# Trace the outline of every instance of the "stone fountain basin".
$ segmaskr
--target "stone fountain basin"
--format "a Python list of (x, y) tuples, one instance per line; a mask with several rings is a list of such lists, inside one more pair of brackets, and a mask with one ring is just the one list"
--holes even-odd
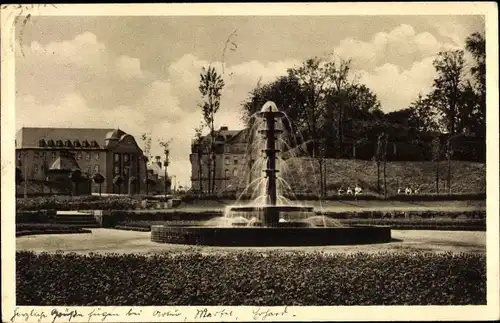
[(273, 210), (281, 213), (292, 212), (313, 212), (314, 208), (315, 207), (303, 206), (283, 206), (280, 205), (276, 206), (231, 206), (227, 208), (232, 212), (262, 212), (265, 210)]
[(289, 227), (285, 226), (281, 227), (198, 227), (194, 226), (176, 227), (170, 227), (159, 225), (153, 225), (151, 228), (151, 241), (159, 243), (194, 245), (219, 246), (311, 246), (334, 245), (344, 245), (367, 244), (391, 242), (391, 231), (390, 227), (367, 226), (345, 227)]

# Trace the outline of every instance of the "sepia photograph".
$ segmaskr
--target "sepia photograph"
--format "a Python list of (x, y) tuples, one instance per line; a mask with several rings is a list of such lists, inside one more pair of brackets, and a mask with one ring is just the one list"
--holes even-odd
[(391, 309), (395, 311), (391, 319), (499, 319), (498, 124), (498, 20), (496, 3), (306, 4), (100, 4), (14, 4), (2, 6), (2, 322), (75, 322), (357, 320), (390, 318)]

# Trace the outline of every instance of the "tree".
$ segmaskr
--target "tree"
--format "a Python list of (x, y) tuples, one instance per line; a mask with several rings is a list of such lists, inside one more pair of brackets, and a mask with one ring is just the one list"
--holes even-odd
[(318, 163), (318, 167), (320, 175), (320, 195), (323, 196), (325, 191), (323, 175), (324, 152), (327, 150), (321, 148), (321, 132), (325, 119), (325, 101), (324, 101), (332, 86), (327, 72), (330, 65), (320, 58), (315, 57), (307, 60), (297, 67), (288, 70), (289, 75), (296, 78), (304, 93), (305, 101), (302, 110), (302, 114), (301, 118), (305, 121), (306, 129), (306, 136), (312, 141), (311, 157), (316, 159)]
[(172, 141), (172, 138), (171, 138), (167, 140), (159, 140), (159, 145), (164, 148), (165, 159), (163, 164), (164, 168), (164, 181), (165, 197), (167, 193), (168, 193), (170, 185), (169, 185), (167, 168), (168, 168), (170, 162), (169, 158), (170, 152), (170, 145)]
[(439, 169), (440, 155), (441, 149), (440, 138), (437, 136), (433, 139), (432, 144), (432, 157), (433, 161), (435, 164), (435, 176), (436, 194), (439, 194)]
[(387, 197), (386, 174), (386, 165), (387, 153), (388, 135), (384, 132), (378, 135), (377, 141), (377, 145), (376, 152), (374, 158), (376, 162), (377, 166), (377, 186), (378, 194), (380, 194), (380, 163), (383, 162), (383, 171), (384, 193), (384, 197)]
[(486, 47), (484, 35), (479, 33), (474, 33), (466, 38), (466, 50), (471, 53), (477, 63), (469, 69), (475, 81), (475, 92), (477, 93), (478, 105), (477, 113), (475, 115), (475, 126), (473, 130), (477, 135), (484, 138), (486, 129), (485, 127), (486, 121), (486, 51)]
[(211, 184), (211, 192), (214, 192), (215, 188), (216, 164), (216, 155), (215, 138), (216, 136), (214, 126), (214, 122), (215, 116), (220, 106), (221, 93), (225, 84), (221, 76), (216, 72), (214, 67), (209, 66), (208, 69), (202, 68), (202, 72), (200, 75), (200, 79), (199, 90), (202, 96), (202, 102), (200, 105), (202, 109), (204, 121), (210, 130), (211, 145), (210, 148), (211, 160), (209, 160), (209, 167), (212, 166), (212, 183), (210, 183), (210, 172), (209, 175), (209, 188)]
[(205, 125), (202, 123), (197, 127), (195, 129), (195, 137), (194, 146), (197, 157), (198, 170), (199, 188), (200, 195), (203, 195), (203, 173), (202, 164), (204, 149), (204, 138), (202, 134)]
[(148, 168), (147, 163), (148, 165), (149, 160), (151, 160), (150, 152), (151, 150), (151, 133), (145, 133), (141, 134), (141, 139), (143, 143), (144, 147), (143, 153), (144, 153), (146, 165), (145, 168), (145, 176), (144, 181), (146, 188), (146, 195), (148, 195), (149, 188), (148, 187), (148, 180), (147, 180), (149, 177), (148, 172)]
[(118, 187), (118, 194), (121, 194), (121, 185), (123, 182), (123, 177), (119, 175), (116, 175), (113, 179), (113, 184)]
[(78, 183), (81, 179), (82, 178), (81, 173), (82, 172), (78, 169), (76, 169), (72, 171), (69, 176), (70, 180), (74, 183), (75, 191), (75, 195), (78, 195)]
[(105, 180), (104, 176), (101, 173), (97, 172), (92, 175), (92, 179), (94, 182), (95, 183), (99, 185), (99, 194), (101, 197), (101, 190), (102, 184)]
[(386, 179), (387, 179), (386, 173), (387, 155), (388, 136), (385, 132), (382, 137), (382, 154), (383, 168), (383, 172), (384, 192), (384, 197), (386, 200), (387, 196), (387, 183)]
[(459, 103), (464, 85), (464, 79), (463, 75), (464, 69), (464, 50), (451, 50), (453, 51), (440, 52), (437, 57), (433, 62), (433, 64), (438, 74), (433, 83), (433, 90), (431, 95), (432, 101), (439, 112), (441, 116), (441, 123), (444, 129), (452, 136), (458, 131), (463, 129), (456, 129), (459, 122)]
[(135, 176), (131, 176), (129, 179), (128, 191), (129, 195), (132, 195), (133, 189), (133, 188), (136, 184), (138, 180), (137, 179)]

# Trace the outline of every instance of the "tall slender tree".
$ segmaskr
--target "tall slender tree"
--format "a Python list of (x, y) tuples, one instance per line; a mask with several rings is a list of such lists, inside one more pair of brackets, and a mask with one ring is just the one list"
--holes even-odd
[(460, 121), (460, 107), (459, 103), (465, 83), (464, 82), (464, 69), (465, 63), (463, 50), (451, 50), (453, 51), (440, 52), (433, 62), (435, 68), (438, 75), (434, 80), (433, 85), (433, 89), (431, 97), (435, 105), (441, 116), (441, 124), (451, 137), (458, 131), (463, 131), (456, 128)]
[(200, 75), (200, 79), (199, 90), (202, 96), (202, 103), (200, 103), (204, 120), (210, 131), (210, 140), (211, 138), (210, 153), (211, 157), (209, 162), (211, 165), (211, 177), (209, 173), (209, 178), (212, 177), (212, 183), (209, 182), (211, 193), (215, 192), (216, 166), (216, 148), (215, 143), (216, 135), (214, 127), (215, 114), (216, 114), (220, 106), (222, 91), (225, 85), (224, 81), (221, 75), (217, 73), (213, 66), (209, 66), (208, 68), (202, 68), (202, 72)]
[(144, 133), (142, 134), (141, 135), (141, 140), (143, 143), (143, 153), (146, 160), (145, 161), (145, 172), (143, 181), (145, 185), (146, 193), (147, 196), (149, 192), (149, 182), (148, 163), (151, 159), (150, 152), (151, 154), (151, 133)]
[(435, 165), (435, 178), (436, 194), (439, 194), (439, 167), (441, 151), (441, 147), (440, 138), (437, 136), (433, 139), (432, 144), (432, 158)]
[(195, 137), (194, 144), (195, 152), (197, 157), (198, 173), (197, 175), (199, 180), (199, 194), (203, 196), (203, 171), (202, 164), (204, 149), (204, 138), (202, 134), (205, 126), (202, 122), (198, 127), (195, 128)]

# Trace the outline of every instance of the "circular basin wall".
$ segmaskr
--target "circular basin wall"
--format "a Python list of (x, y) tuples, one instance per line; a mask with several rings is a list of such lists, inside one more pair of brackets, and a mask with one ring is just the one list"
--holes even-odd
[(158, 225), (153, 225), (151, 228), (151, 241), (160, 243), (217, 246), (309, 246), (332, 245), (361, 244), (383, 243), (391, 241), (391, 231), (389, 227), (380, 227), (374, 226), (364, 227), (360, 226), (346, 227), (328, 227), (318, 228), (296, 227), (198, 227), (192, 226), (178, 227), (173, 227)]

